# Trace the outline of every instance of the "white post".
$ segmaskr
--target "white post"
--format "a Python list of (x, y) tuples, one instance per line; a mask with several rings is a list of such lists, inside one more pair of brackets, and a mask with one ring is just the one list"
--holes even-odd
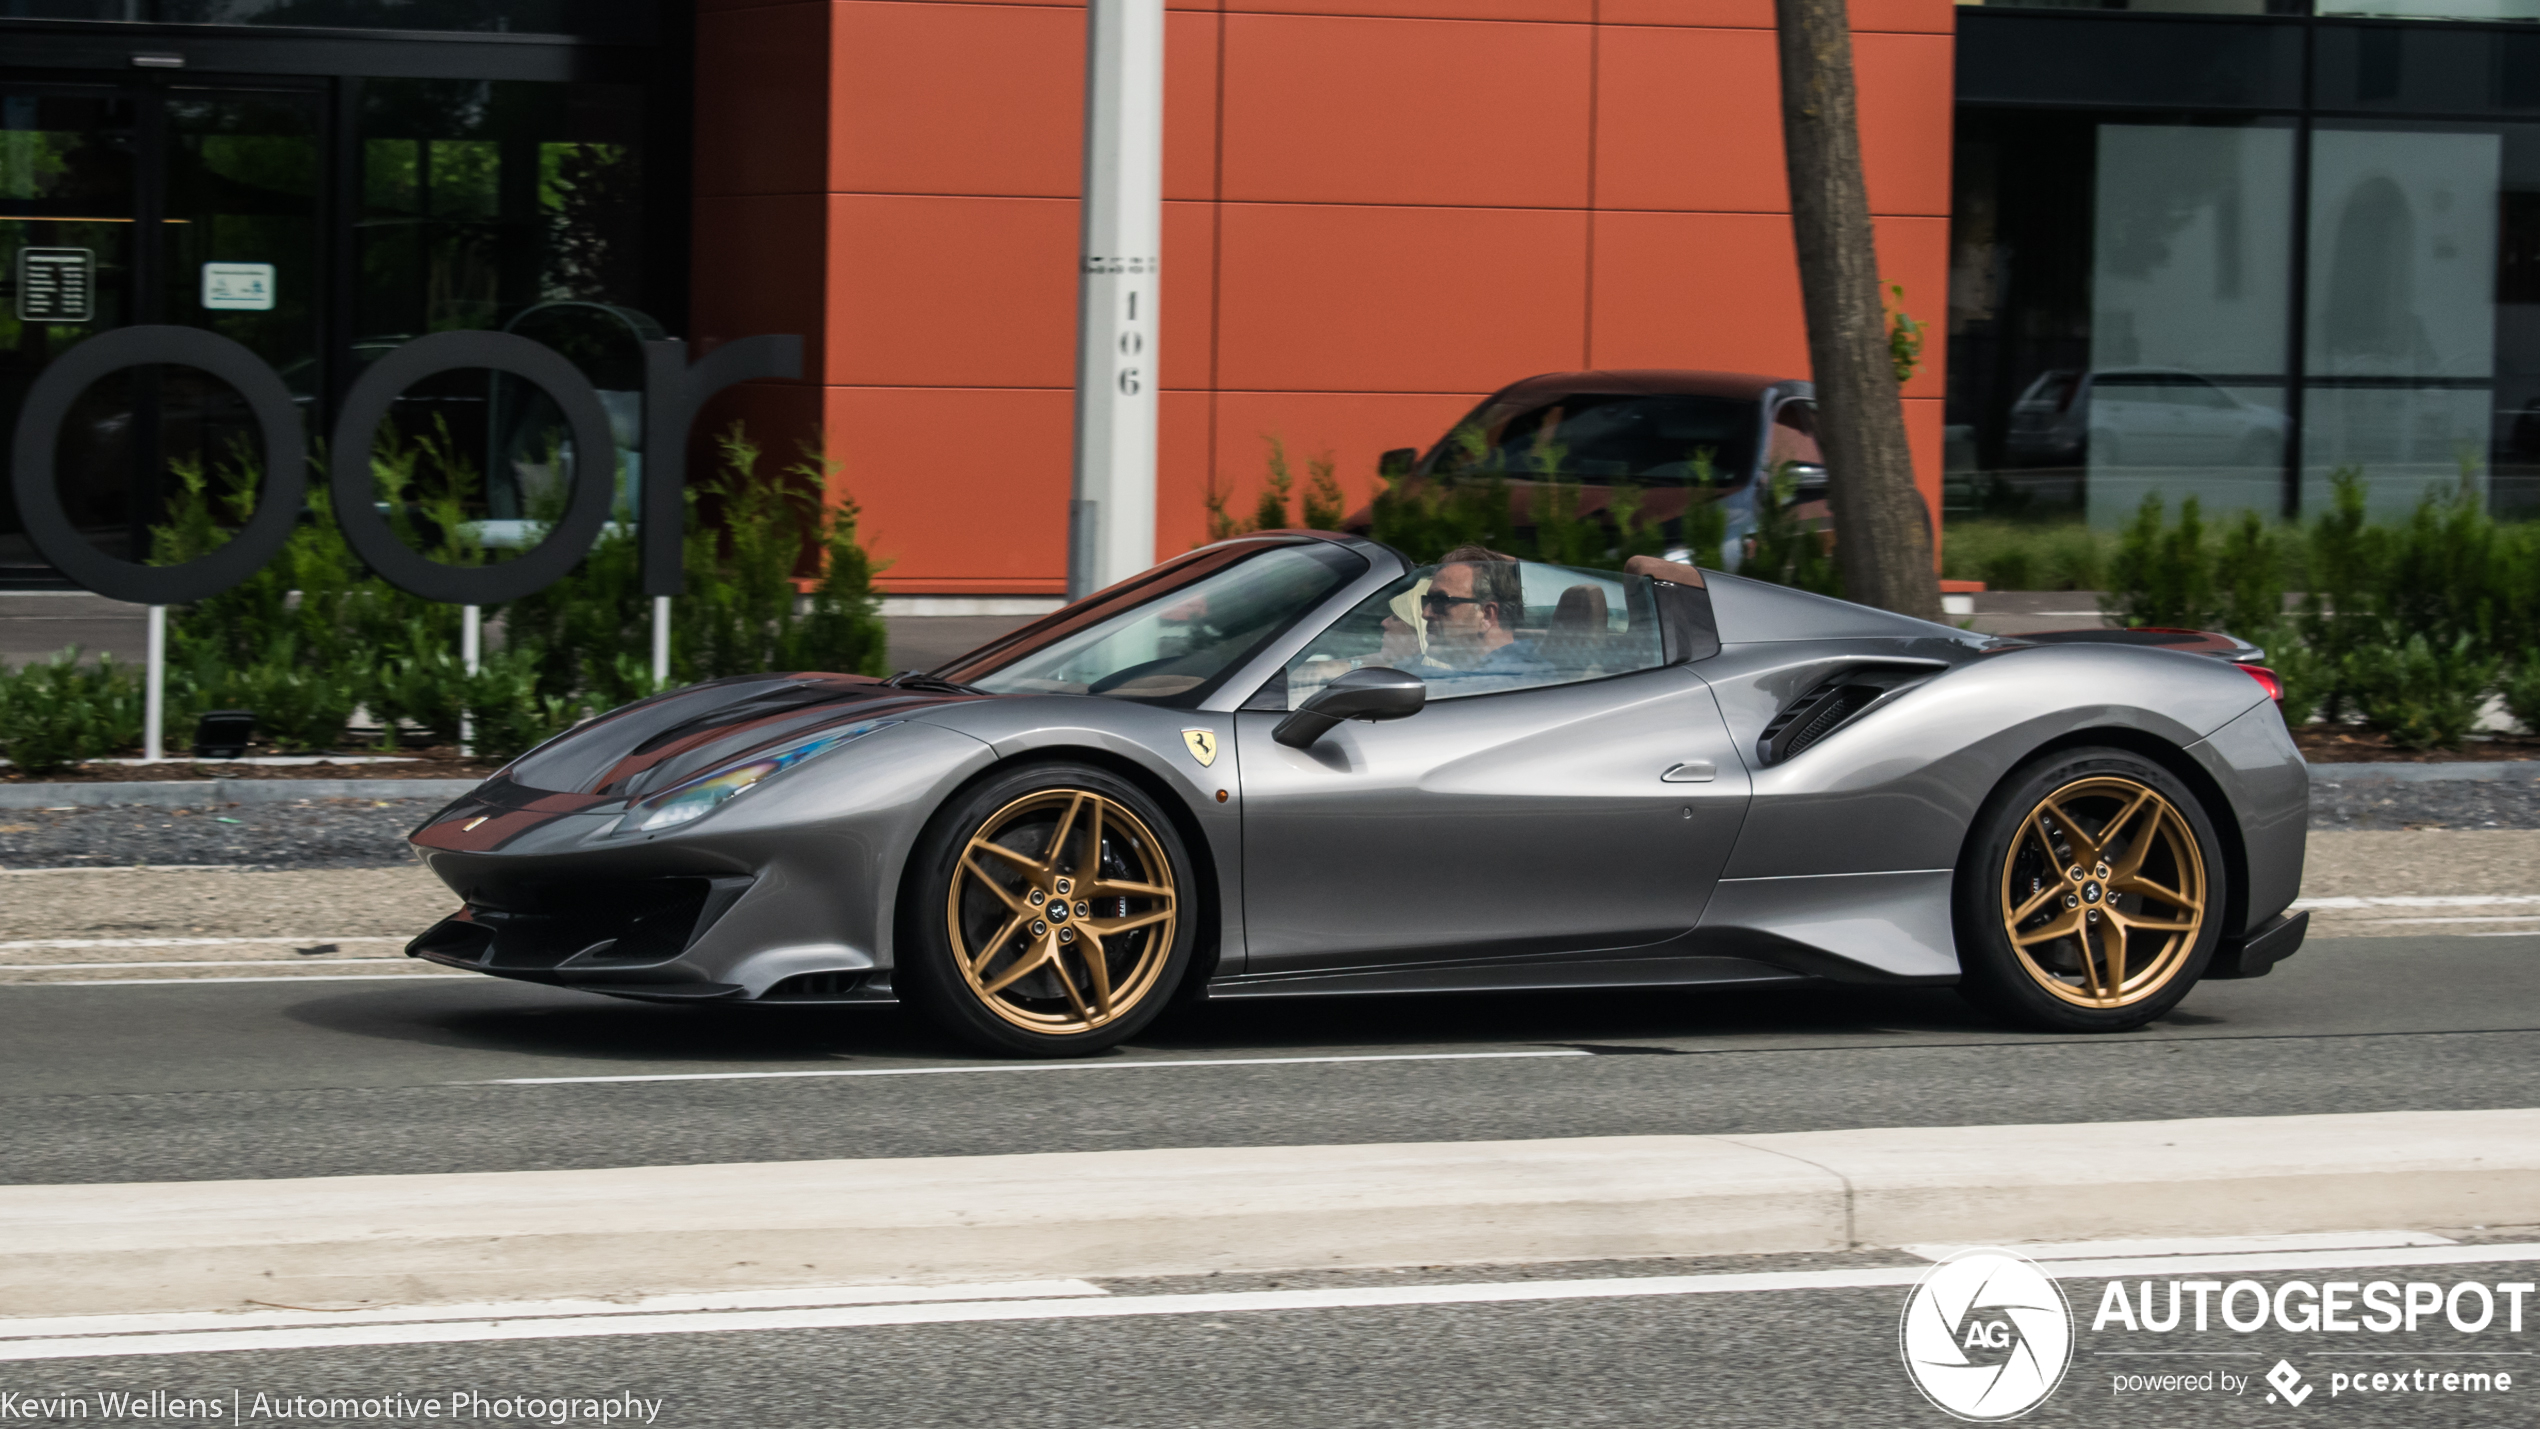
[(653, 603), (652, 649), (652, 677), (656, 692), (667, 687), (670, 667), (670, 634), (671, 598), (667, 596), (655, 596)]
[(1164, 0), (1089, 0), (1074, 480), (1069, 527), (1068, 596), (1073, 599), (1142, 571), (1154, 563), (1156, 458), (1158, 410), (1157, 305), (1161, 217)]
[[(481, 657), (481, 607), (466, 604), (462, 609), (462, 660), (465, 673), (472, 677), (479, 672)], [(473, 756), (472, 720), (463, 710), (459, 723), (459, 753), (464, 757)]]
[(163, 731), (165, 700), (166, 607), (154, 605), (147, 610), (147, 650), (145, 672), (145, 729), (143, 757), (146, 762), (159, 762), (165, 758)]

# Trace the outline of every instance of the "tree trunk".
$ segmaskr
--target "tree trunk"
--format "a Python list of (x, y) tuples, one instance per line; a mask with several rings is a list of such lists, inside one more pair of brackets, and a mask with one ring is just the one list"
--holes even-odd
[(1845, 0), (1776, 0), (1784, 136), (1797, 254), (1819, 415), (1818, 438), (1828, 465), (1838, 565), (1845, 596), (1861, 603), (1935, 620), (1942, 616), (1933, 557), (1933, 517), (1916, 490), (1887, 329), (1860, 155), (1852, 58)]

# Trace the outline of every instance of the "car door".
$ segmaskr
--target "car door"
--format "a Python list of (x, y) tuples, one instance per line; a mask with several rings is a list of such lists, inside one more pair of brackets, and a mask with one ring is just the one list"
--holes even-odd
[(1274, 742), (1282, 711), (1245, 709), (1236, 718), (1243, 796), (1246, 973), (1255, 975), (1443, 960), (1557, 958), (1659, 942), (1693, 928), (1734, 843), (1751, 784), (1710, 689), (1689, 667), (1661, 667), (1459, 697), (1442, 681), (1421, 713), (1381, 724), (1344, 722), (1302, 751)]

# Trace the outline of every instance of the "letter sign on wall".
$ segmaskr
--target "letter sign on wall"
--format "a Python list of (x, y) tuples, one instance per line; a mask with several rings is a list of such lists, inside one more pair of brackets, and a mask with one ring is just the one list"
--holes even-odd
[[(304, 502), (308, 465), (300, 410), (280, 377), (244, 345), (203, 328), (145, 325), (117, 329), (79, 342), (43, 370), (27, 392), (13, 440), (12, 490), (30, 543), (41, 556), (80, 586), (110, 598), (145, 605), (188, 605), (245, 581), (283, 548)], [(615, 488), (616, 448), (606, 412), (588, 378), (556, 351), (513, 333), (451, 330), (410, 341), (370, 365), (347, 394), (330, 443), (332, 507), (348, 544), (382, 579), (414, 595), (449, 604), (488, 605), (520, 599), (563, 577), (585, 556), (607, 520)], [(122, 369), (155, 364), (194, 367), (230, 385), (244, 397), (261, 433), (267, 468), (253, 516), (219, 550), (178, 566), (149, 566), (108, 556), (87, 540), (67, 514), (56, 475), (59, 430), (76, 398), (97, 380)], [(545, 391), (565, 416), (575, 458), (564, 515), (538, 546), (510, 560), (463, 568), (430, 560), (399, 542), (378, 506), (371, 457), (378, 428), (401, 393), (420, 379), (447, 370), (480, 368), (509, 373)], [(695, 414), (716, 391), (751, 378), (798, 378), (802, 362), (799, 336), (769, 335), (730, 341), (691, 366), (682, 341), (645, 343), (648, 477), (638, 527), (646, 595), (681, 594), (685, 442)], [(247, 275), (224, 279), (223, 294), (237, 311), (271, 307), (269, 276), (256, 308)], [(212, 267), (261, 268), (267, 265), (206, 265), (204, 296), (213, 307)]]

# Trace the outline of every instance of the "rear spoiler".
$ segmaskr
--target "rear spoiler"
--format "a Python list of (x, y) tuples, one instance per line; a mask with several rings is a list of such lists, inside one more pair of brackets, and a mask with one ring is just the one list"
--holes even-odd
[(2140, 627), (2128, 629), (2084, 628), (2030, 632), (1998, 638), (2002, 647), (2026, 644), (2116, 644), (2165, 648), (2239, 664), (2261, 663), (2265, 658), (2265, 650), (2228, 633), (2161, 627)]

